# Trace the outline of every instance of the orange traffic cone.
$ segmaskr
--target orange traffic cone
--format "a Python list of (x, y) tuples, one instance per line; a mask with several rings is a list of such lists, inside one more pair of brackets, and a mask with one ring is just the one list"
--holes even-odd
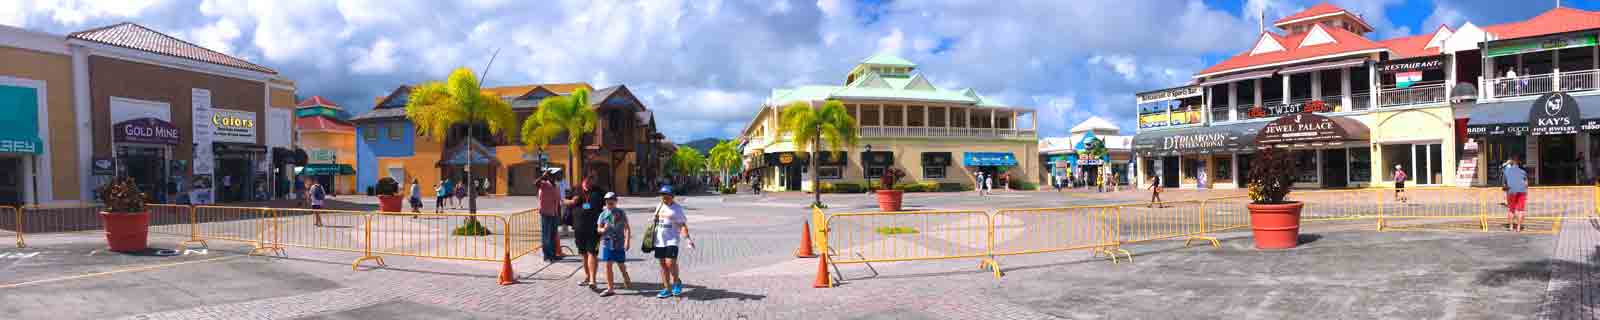
[(509, 251), (504, 256), (502, 267), (499, 274), (499, 285), (509, 285), (518, 283), (510, 260)]
[(817, 256), (813, 251), (811, 235), (811, 231), (809, 227), (809, 222), (805, 222), (803, 229), (803, 233), (801, 238), (801, 242), (795, 254), (797, 258), (814, 258)]
[(832, 284), (830, 280), (827, 265), (828, 257), (824, 254), (819, 260), (818, 269), (814, 283), (814, 288), (831, 288)]

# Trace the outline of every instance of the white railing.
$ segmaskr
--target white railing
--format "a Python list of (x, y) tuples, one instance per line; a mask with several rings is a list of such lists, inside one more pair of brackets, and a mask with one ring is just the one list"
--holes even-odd
[(1441, 82), (1436, 84), (1416, 85), (1405, 88), (1397, 88), (1385, 89), (1380, 92), (1379, 99), (1379, 108), (1385, 108), (1398, 107), (1442, 102), (1446, 101), (1445, 85)]
[(1522, 76), (1513, 78), (1499, 78), (1489, 80), (1489, 88), (1491, 93), (1490, 98), (1507, 98), (1512, 97), (1537, 95), (1551, 92), (1555, 88), (1554, 83), (1556, 79), (1555, 74), (1543, 74), (1539, 75)]
[(1343, 104), (1343, 95), (1330, 95), (1319, 98), (1326, 103), (1329, 112), (1334, 112), (1349, 111), (1348, 107)]
[(1568, 91), (1591, 90), (1596, 89), (1597, 77), (1600, 77), (1600, 70), (1584, 70), (1572, 72), (1558, 72), (1559, 85), (1563, 91)]
[(1362, 111), (1371, 109), (1371, 94), (1367, 92), (1359, 92), (1351, 94), (1351, 103), (1350, 110), (1357, 111)]
[(933, 127), (893, 127), (863, 126), (860, 131), (862, 137), (991, 137), (1014, 138), (1033, 138), (1037, 132), (1033, 129), (1007, 129), (985, 128), (955, 128)]

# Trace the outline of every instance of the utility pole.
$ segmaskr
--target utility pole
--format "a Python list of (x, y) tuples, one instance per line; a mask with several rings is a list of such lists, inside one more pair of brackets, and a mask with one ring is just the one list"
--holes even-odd
[[(474, 132), (474, 128), (477, 118), (477, 112), (469, 112), (468, 117), (467, 134), (466, 157), (467, 160), (465, 165), (466, 177), (465, 182), (469, 189), (469, 214), (476, 214), (476, 200), (479, 189), (473, 176), (472, 168), (476, 162), (476, 157), (473, 150), (470, 147), (472, 143), (476, 143)], [(485, 68), (479, 73), (480, 89), (487, 83), (487, 72), (497, 57), (499, 51), (498, 47), (491, 57)]]

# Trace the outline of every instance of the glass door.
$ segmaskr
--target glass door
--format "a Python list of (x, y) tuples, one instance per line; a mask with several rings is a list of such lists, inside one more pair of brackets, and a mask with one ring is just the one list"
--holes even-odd
[(1412, 180), (1419, 185), (1429, 185), (1442, 183), (1442, 157), (1441, 144), (1417, 144), (1413, 146), (1412, 159), (1412, 168), (1415, 168), (1412, 173)]

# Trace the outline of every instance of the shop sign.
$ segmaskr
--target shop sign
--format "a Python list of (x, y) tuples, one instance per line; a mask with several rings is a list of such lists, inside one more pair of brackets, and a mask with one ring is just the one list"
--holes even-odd
[(115, 175), (115, 162), (110, 157), (93, 157), (91, 164), (91, 174), (98, 176), (108, 176)]
[(782, 164), (787, 165), (793, 163), (794, 159), (794, 155), (790, 153), (784, 153), (779, 155), (779, 163)]
[(1094, 166), (1103, 165), (1104, 161), (1100, 159), (1079, 159), (1077, 162), (1078, 165), (1083, 166)]
[(1441, 55), (1437, 56), (1429, 56), (1405, 59), (1391, 60), (1378, 63), (1377, 67), (1377, 71), (1381, 73), (1416, 72), (1442, 69), (1444, 65), (1444, 57)]
[(113, 127), (113, 137), (116, 142), (146, 143), (170, 145), (176, 145), (180, 143), (180, 130), (169, 122), (160, 119), (149, 117), (144, 117), (116, 123)]
[(257, 125), (256, 112), (220, 109), (214, 109), (211, 118), (211, 123), (215, 130), (214, 140), (220, 142), (247, 143), (252, 144), (256, 143)]
[(1183, 87), (1173, 88), (1137, 94), (1136, 96), (1137, 100), (1136, 103), (1143, 103), (1153, 101), (1179, 99), (1200, 96), (1203, 92), (1201, 86), (1187, 86)]
[(1484, 57), (1494, 57), (1560, 49), (1593, 46), (1597, 44), (1596, 34), (1586, 34), (1572, 35), (1522, 41), (1489, 44)]
[(309, 158), (308, 163), (330, 164), (335, 163), (336, 158), (336, 154), (335, 150), (327, 149), (312, 149), (308, 151)]
[(1280, 116), (1303, 113), (1312, 113), (1333, 111), (1334, 106), (1330, 106), (1327, 102), (1320, 100), (1306, 101), (1308, 102), (1289, 104), (1280, 104), (1275, 106), (1265, 107), (1258, 106), (1253, 108), (1246, 113), (1250, 119)]
[(1255, 141), (1259, 144), (1276, 144), (1319, 141), (1332, 141), (1345, 140), (1349, 138), (1343, 129), (1331, 118), (1314, 114), (1296, 114), (1279, 118), (1267, 124), (1260, 132)]
[(1529, 134), (1536, 135), (1572, 134), (1578, 132), (1580, 124), (1578, 113), (1579, 105), (1570, 95), (1559, 92), (1545, 94), (1535, 101), (1530, 111), (1529, 128)]
[[(192, 163), (195, 163), (192, 167), (193, 174), (204, 176), (214, 174), (215, 157), (212, 149), (213, 139), (215, 132), (211, 119), (214, 115), (211, 103), (210, 91), (206, 89), (192, 88), (191, 93), (192, 121), (192, 135), (191, 139), (194, 145)], [(197, 201), (209, 200), (196, 197)]]
[(1465, 158), (1463, 159), (1459, 160), (1458, 159), (1456, 185), (1465, 187), (1470, 186), (1476, 178), (1477, 166), (1475, 158)]

